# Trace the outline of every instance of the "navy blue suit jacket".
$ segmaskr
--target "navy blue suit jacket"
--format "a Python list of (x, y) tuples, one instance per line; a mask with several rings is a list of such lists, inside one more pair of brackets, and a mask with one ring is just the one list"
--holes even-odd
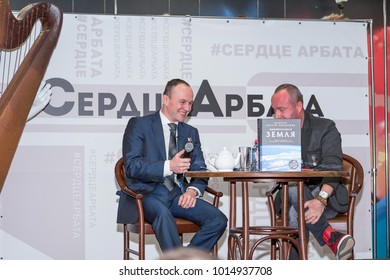
[[(153, 191), (157, 187), (164, 187), (164, 179), (163, 175), (164, 163), (166, 159), (166, 151), (162, 126), (159, 111), (147, 116), (131, 118), (128, 123), (123, 138), (123, 153), (126, 177), (126, 182), (129, 188), (136, 192), (147, 195)], [(204, 159), (200, 141), (199, 134), (197, 129), (185, 123), (178, 122), (178, 151), (182, 150), (188, 141), (192, 141), (194, 148), (190, 155), (191, 161), (190, 171), (206, 170), (206, 165)], [(135, 199), (120, 191), (118, 193), (120, 197), (119, 201), (117, 223), (134, 223), (138, 218), (138, 214), (136, 208)], [(208, 179), (198, 178), (192, 178), (189, 185), (196, 187), (202, 195), (208, 183)]]

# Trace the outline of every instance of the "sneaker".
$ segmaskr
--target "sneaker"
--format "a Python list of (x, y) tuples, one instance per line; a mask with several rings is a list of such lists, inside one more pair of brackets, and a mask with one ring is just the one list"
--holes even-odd
[(330, 234), (329, 244), (328, 244), (331, 249), (334, 253), (336, 257), (337, 260), (347, 260), (351, 258), (355, 242), (352, 236), (336, 231), (335, 231)]

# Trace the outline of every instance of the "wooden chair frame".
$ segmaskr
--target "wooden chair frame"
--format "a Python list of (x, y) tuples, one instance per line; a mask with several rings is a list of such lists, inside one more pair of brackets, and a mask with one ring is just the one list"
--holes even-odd
[[(346, 187), (348, 191), (349, 195), (349, 201), (348, 208), (347, 212), (339, 214), (336, 217), (328, 219), (329, 224), (337, 230), (353, 236), (354, 230), (354, 218), (357, 199), (358, 194), (361, 192), (363, 185), (364, 177), (364, 173), (363, 168), (359, 161), (347, 154), (343, 154), (343, 170), (348, 171), (349, 175), (342, 178), (342, 182)], [(283, 223), (281, 217), (278, 217), (275, 209), (274, 198), (274, 194), (280, 188), (276, 186), (269, 190), (266, 194), (269, 205), (271, 220), (271, 226), (277, 226)], [(274, 243), (273, 246), (271, 244), (271, 257), (275, 258), (276, 254), (275, 252), (276, 248)], [(282, 207), (288, 207), (286, 199), (282, 199), (283, 203)], [(353, 253), (351, 259), (354, 259), (354, 255)]]
[[(145, 235), (155, 235), (152, 226), (147, 222), (145, 220), (142, 202), (143, 195), (132, 191), (126, 184), (125, 179), (124, 162), (123, 158), (120, 158), (115, 165), (115, 176), (118, 184), (122, 191), (128, 195), (136, 199), (136, 201), (139, 218), (137, 222), (133, 224), (123, 224), (124, 237), (123, 258), (125, 260), (129, 260), (131, 254), (137, 255), (139, 260), (145, 260)], [(199, 226), (187, 220), (176, 218), (177, 227), (181, 240), (183, 240), (183, 234), (190, 233), (195, 233), (199, 230)], [(218, 208), (220, 199), (223, 195), (223, 192), (218, 192), (208, 187), (207, 187), (205, 191), (213, 196), (213, 205)], [(138, 234), (138, 251), (130, 248), (130, 233)], [(218, 251), (218, 245), (216, 244), (213, 248), (212, 252), (215, 257), (217, 257)]]

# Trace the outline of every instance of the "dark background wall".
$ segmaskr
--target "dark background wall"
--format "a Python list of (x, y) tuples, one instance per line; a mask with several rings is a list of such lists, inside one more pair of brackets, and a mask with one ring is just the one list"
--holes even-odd
[[(334, 0), (49, 0), (41, 2), (49, 2), (54, 4), (61, 8), (65, 13), (82, 13), (105, 14), (136, 15), (159, 15), (163, 14), (201, 16), (222, 16), (237, 17), (260, 18), (294, 18), (317, 19), (321, 18), (332, 13), (339, 13), (340, 9)], [(343, 12), (348, 19), (373, 19), (375, 29), (383, 26), (383, 0), (350, 0), (345, 2)], [(12, 10), (18, 10), (32, 2), (28, 0), (9, 0)], [(32, 1), (34, 3), (39, 1)]]

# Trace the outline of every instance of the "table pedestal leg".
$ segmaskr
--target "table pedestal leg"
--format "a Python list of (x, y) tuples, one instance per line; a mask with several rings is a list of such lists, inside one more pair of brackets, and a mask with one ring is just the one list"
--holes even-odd
[(248, 195), (249, 197), (248, 190), (248, 182), (242, 182), (242, 205), (243, 211), (242, 209), (242, 214), (243, 234), (242, 232), (243, 238), (243, 259), (245, 260), (249, 259), (249, 200)]
[[(230, 206), (229, 217), (229, 230), (235, 227), (236, 227), (236, 183), (235, 181), (231, 181), (229, 185), (230, 189)], [(232, 260), (235, 254), (234, 255), (235, 246), (235, 242), (229, 235), (228, 240), (228, 254), (227, 258), (228, 260)]]
[(306, 226), (305, 219), (304, 198), (304, 182), (299, 180), (298, 185), (298, 230), (300, 238), (300, 242), (299, 242), (301, 249), (302, 254), (302, 258), (303, 260), (307, 260), (307, 247)]
[[(289, 205), (288, 200), (289, 202), (289, 196), (288, 191), (289, 193), (289, 187), (288, 183), (281, 183), (282, 185), (282, 190), (281, 188), (282, 194), (282, 211), (281, 215), (282, 221), (282, 226), (287, 227), (289, 223), (288, 216), (289, 209)], [(282, 240), (282, 255), (287, 256), (287, 253), (289, 249), (289, 244), (286, 240)]]

